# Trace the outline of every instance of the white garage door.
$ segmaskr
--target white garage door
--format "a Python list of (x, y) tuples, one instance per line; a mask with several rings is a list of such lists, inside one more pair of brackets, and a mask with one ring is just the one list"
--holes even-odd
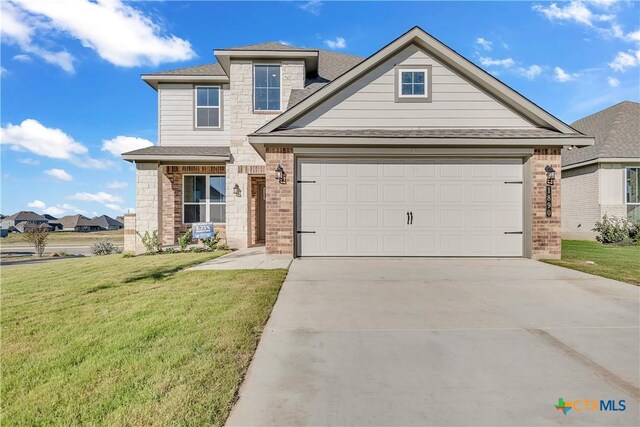
[(297, 253), (301, 256), (522, 256), (523, 246), (523, 168), (521, 159), (408, 160), (297, 159)]

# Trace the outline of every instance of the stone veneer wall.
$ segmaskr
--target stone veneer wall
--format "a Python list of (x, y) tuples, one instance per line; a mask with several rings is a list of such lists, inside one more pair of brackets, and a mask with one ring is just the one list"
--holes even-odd
[[(547, 149), (535, 149), (532, 161), (532, 240), (532, 259), (559, 259), (561, 255), (561, 148), (549, 148)], [(546, 175), (545, 168), (548, 164), (556, 170), (555, 183), (552, 187), (552, 217), (546, 218)]]
[[(160, 222), (161, 217), (160, 208), (162, 205), (162, 200), (160, 190), (160, 175), (159, 168), (157, 163), (136, 163), (136, 211), (135, 228), (137, 232), (143, 235), (147, 230), (150, 234), (156, 229), (161, 236), (162, 232)], [(138, 253), (144, 252), (144, 247), (139, 238), (136, 238), (135, 252)]]
[(268, 147), (266, 151), (266, 167), (267, 171), (275, 170), (280, 163), (287, 175), (286, 182), (281, 183), (273, 179), (266, 179), (266, 251), (270, 254), (288, 254), (293, 255), (294, 241), (295, 236), (294, 231), (294, 156), (292, 148)]
[(136, 213), (128, 213), (124, 215), (124, 245), (123, 252), (134, 253), (136, 252), (136, 241), (139, 239), (136, 233)]
[[(199, 174), (218, 175), (225, 175), (225, 165), (190, 165), (188, 166), (162, 166), (162, 198), (163, 202), (162, 207), (162, 243), (165, 245), (172, 245), (177, 243), (177, 239), (189, 229), (190, 225), (183, 223), (183, 207), (182, 203), (183, 199), (182, 193), (183, 189), (183, 175)], [(216, 232), (224, 241), (225, 237), (225, 224), (219, 224), (215, 226)], [(232, 197), (234, 197), (232, 192), (226, 195), (227, 204)]]
[[(252, 133), (277, 116), (280, 112), (253, 112), (253, 61), (247, 60), (232, 60), (230, 66), (230, 99), (235, 101), (226, 108), (231, 108), (231, 139), (230, 143), (231, 161), (227, 166), (227, 194), (232, 194), (233, 187), (237, 184), (240, 188), (242, 196), (233, 199), (227, 206), (227, 237), (230, 247), (242, 248), (247, 247), (251, 242), (251, 227), (252, 222), (249, 215), (250, 205), (250, 174), (256, 172), (250, 172), (245, 169), (246, 166), (264, 166), (265, 162), (248, 143), (247, 135)], [(282, 110), (286, 110), (291, 90), (304, 88), (305, 73), (304, 60), (287, 60), (281, 62), (282, 90)]]

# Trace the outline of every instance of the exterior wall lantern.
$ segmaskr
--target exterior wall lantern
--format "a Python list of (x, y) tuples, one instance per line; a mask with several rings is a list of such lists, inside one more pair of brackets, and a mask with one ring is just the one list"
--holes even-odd
[(545, 168), (545, 171), (547, 175), (547, 185), (554, 185), (555, 177), (555, 170), (549, 165), (548, 164)]
[(275, 170), (275, 179), (279, 181), (280, 184), (286, 183), (286, 172), (285, 174), (283, 167), (279, 163)]
[(233, 188), (233, 194), (237, 197), (241, 197), (241, 190), (238, 184), (236, 183)]

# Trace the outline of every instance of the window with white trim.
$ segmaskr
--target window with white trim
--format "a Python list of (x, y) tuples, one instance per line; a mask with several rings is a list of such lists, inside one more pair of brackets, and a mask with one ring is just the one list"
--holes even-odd
[(626, 191), (627, 217), (630, 219), (640, 219), (640, 167), (628, 167), (626, 170)]
[(259, 64), (254, 66), (254, 110), (259, 111), (280, 111), (281, 107), (281, 71), (279, 65), (265, 65)]
[(195, 118), (196, 122), (195, 124), (197, 128), (220, 128), (220, 95), (221, 91), (219, 86), (195, 86), (195, 107), (196, 111)]
[(187, 224), (203, 222), (225, 223), (226, 219), (226, 177), (218, 175), (185, 175), (183, 179), (183, 223)]
[(417, 69), (399, 69), (400, 79), (399, 78), (398, 97), (428, 97), (427, 74), (427, 70)]

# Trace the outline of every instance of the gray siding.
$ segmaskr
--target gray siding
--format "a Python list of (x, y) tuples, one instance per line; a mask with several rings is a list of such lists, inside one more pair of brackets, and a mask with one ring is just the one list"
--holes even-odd
[(159, 145), (166, 146), (196, 146), (200, 145), (213, 146), (230, 146), (230, 108), (229, 85), (222, 85), (222, 129), (194, 129), (194, 85), (188, 84), (162, 84), (158, 86), (159, 108)]
[[(291, 127), (326, 128), (412, 128), (421, 127), (444, 128), (530, 128), (534, 126), (429, 56), (416, 46), (409, 46), (336, 95), (293, 123)], [(432, 103), (395, 103), (395, 70), (396, 65), (432, 65)]]

